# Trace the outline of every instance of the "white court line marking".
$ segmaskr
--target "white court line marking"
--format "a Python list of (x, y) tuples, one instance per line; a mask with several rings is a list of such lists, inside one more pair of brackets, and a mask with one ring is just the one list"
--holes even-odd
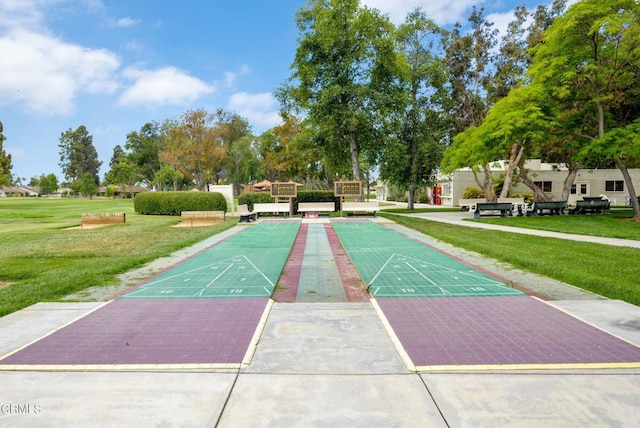
[(370, 282), (369, 285), (372, 285), (385, 268), (391, 261), (395, 256), (397, 254), (393, 253), (389, 258), (383, 265), (376, 274)]
[(212, 280), (204, 287), (207, 288), (209, 287), (218, 279), (230, 269), (234, 266), (234, 263), (231, 263), (228, 267), (221, 272)]

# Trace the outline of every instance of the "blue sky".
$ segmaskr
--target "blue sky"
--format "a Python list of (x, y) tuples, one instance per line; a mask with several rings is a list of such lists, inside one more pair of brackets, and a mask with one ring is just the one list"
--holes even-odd
[[(127, 133), (139, 130), (146, 122), (177, 118), (188, 109), (204, 108), (212, 112), (219, 108), (237, 113), (248, 119), (256, 135), (279, 123), (278, 104), (271, 94), (288, 77), (296, 46), (295, 14), (306, 0), (213, 0), (0, 0), (0, 120), (4, 124), (5, 150), (13, 155), (13, 174), (28, 180), (34, 176), (52, 173), (63, 179), (59, 164), (59, 137), (64, 131), (84, 124), (93, 138), (102, 165), (100, 177), (105, 175), (115, 145), (125, 145)], [(441, 25), (465, 21), (473, 5), (485, 7), (485, 12), (497, 27), (504, 27), (511, 20), (513, 7), (524, 2), (531, 11), (540, 3), (548, 4), (551, 0), (453, 0), (446, 2), (427, 0), (361, 0), (362, 4), (376, 8), (389, 15), (394, 22), (401, 22), (407, 12), (419, 6)]]

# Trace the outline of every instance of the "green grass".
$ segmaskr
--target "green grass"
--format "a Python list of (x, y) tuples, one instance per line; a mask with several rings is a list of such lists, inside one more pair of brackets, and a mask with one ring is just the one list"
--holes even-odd
[[(391, 215), (382, 213), (382, 215), (396, 222), (453, 245), (473, 251), (510, 264), (518, 268), (546, 276), (613, 299), (623, 300), (636, 305), (640, 305), (640, 264), (636, 262), (640, 257), (640, 249), (579, 242), (464, 227), (409, 217)], [(610, 219), (588, 220), (596, 221), (602, 228)], [(631, 228), (636, 228), (635, 224), (625, 223)], [(601, 231), (602, 235), (607, 237), (607, 231)], [(568, 220), (579, 218), (571, 215)], [(515, 221), (519, 219), (508, 219)]]
[[(237, 223), (237, 218), (231, 218), (223, 223), (211, 227), (189, 228), (169, 227), (179, 222), (179, 218), (164, 216), (142, 216), (134, 213), (132, 200), (78, 199), (2, 198), (0, 202), (0, 304), (0, 317), (41, 301), (54, 301), (89, 287), (115, 284), (119, 274), (198, 242), (233, 226)], [(81, 216), (85, 212), (124, 212), (127, 216), (127, 223), (88, 230), (79, 229)]]
[(482, 218), (478, 220), (471, 220), (487, 223), (551, 231), (614, 238), (640, 240), (640, 222), (635, 222), (630, 220), (633, 215), (633, 210), (612, 210), (606, 214), (586, 215), (542, 216), (528, 217)]
[[(415, 208), (412, 210), (405, 208), (385, 208), (383, 212), (392, 213), (402, 213), (406, 214), (413, 213), (422, 213), (445, 212), (460, 212), (462, 209), (455, 207), (450, 207), (448, 208)], [(381, 203), (380, 206), (384, 206)]]

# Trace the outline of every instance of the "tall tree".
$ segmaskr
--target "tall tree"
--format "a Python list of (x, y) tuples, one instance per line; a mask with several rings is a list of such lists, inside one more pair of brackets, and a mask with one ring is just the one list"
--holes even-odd
[[(555, 21), (545, 34), (545, 43), (541, 44), (535, 54), (532, 70), (532, 84), (546, 90), (547, 102), (556, 103), (555, 119), (561, 121), (565, 134), (583, 140), (587, 148), (582, 150), (588, 152), (591, 146), (610, 156), (622, 173), (633, 205), (636, 220), (640, 221), (640, 211), (634, 185), (628, 172), (627, 164), (635, 162), (635, 150), (629, 150), (629, 143), (637, 140), (635, 122), (640, 119), (640, 99), (638, 89), (640, 65), (640, 4), (634, 0), (582, 0), (569, 8), (566, 14)], [(611, 145), (607, 151), (601, 151), (602, 139)], [(608, 137), (608, 133), (624, 138), (616, 139)]]
[(209, 183), (217, 183), (217, 177), (228, 162), (226, 149), (218, 139), (214, 129), (215, 117), (203, 109), (185, 111), (180, 121), (169, 125), (163, 146), (159, 156), (160, 161), (168, 165), (172, 166), (203, 191)]
[(278, 96), (284, 106), (293, 107), (306, 113), (309, 124), (308, 129), (314, 131), (314, 143), (322, 150), (326, 162), (338, 173), (346, 173), (345, 166), (350, 165), (350, 174), (354, 180), (361, 180), (360, 153), (379, 151), (384, 134), (380, 132), (385, 109), (393, 102), (396, 88), (395, 71), (397, 61), (392, 34), (393, 28), (388, 19), (375, 10), (360, 7), (359, 0), (308, 0), (305, 6), (298, 11), (296, 19), (300, 34), (290, 80), (278, 90)]
[(6, 139), (3, 133), (3, 125), (0, 121), (0, 186), (12, 184), (12, 158), (11, 154), (7, 153), (3, 147), (3, 144)]
[(214, 133), (217, 144), (225, 150), (228, 163), (218, 173), (216, 179), (222, 179), (230, 176), (233, 184), (235, 194), (240, 194), (240, 184), (248, 181), (250, 169), (255, 158), (252, 148), (251, 128), (247, 120), (237, 114), (218, 109), (214, 117)]
[(90, 174), (94, 177), (95, 185), (99, 184), (99, 180), (98, 173), (102, 162), (98, 160), (98, 155), (93, 142), (93, 138), (84, 125), (82, 125), (75, 130), (69, 129), (61, 134), (59, 141), (60, 167), (61, 167), (66, 180), (72, 183), (81, 180), (86, 173)]
[(321, 155), (317, 147), (313, 147), (303, 132), (303, 120), (293, 115), (284, 115), (283, 123), (268, 130), (260, 136), (258, 154), (263, 166), (262, 177), (272, 181), (285, 181), (292, 180), (303, 183), (310, 188), (314, 187), (312, 183), (319, 177)]
[(40, 188), (40, 195), (46, 195), (53, 194), (58, 188), (58, 181), (56, 175), (52, 173), (46, 175), (42, 174), (38, 180), (38, 184)]
[[(449, 78), (449, 84), (452, 97), (449, 106), (453, 123), (454, 135), (462, 132), (471, 126), (477, 126), (481, 124), (491, 105), (496, 100), (489, 98), (491, 83), (491, 53), (497, 42), (497, 30), (493, 29), (493, 24), (484, 17), (484, 9), (473, 7), (469, 20), (470, 30), (467, 34), (462, 34), (462, 26), (458, 23), (445, 39), (445, 65)], [(487, 199), (492, 200), (496, 198), (490, 163), (485, 163), (481, 165), (484, 175), (482, 181), (478, 175), (477, 164), (473, 163), (465, 166), (472, 167), (477, 184), (484, 190)], [(461, 160), (469, 153), (461, 152)], [(454, 146), (449, 150), (457, 150)]]
[(156, 174), (161, 169), (161, 164), (159, 158), (159, 154), (162, 148), (163, 138), (163, 132), (160, 124), (154, 122), (144, 123), (138, 132), (134, 131), (127, 134), (125, 148), (129, 154), (129, 161), (137, 166), (139, 178), (144, 182), (148, 184), (152, 183)]
[(382, 154), (380, 173), (382, 178), (392, 183), (408, 189), (408, 208), (413, 209), (418, 186), (429, 183), (439, 165), (444, 148), (443, 143), (448, 130), (447, 123), (444, 119), (445, 95), (444, 87), (446, 79), (439, 50), (442, 30), (420, 10), (416, 10), (407, 16), (406, 22), (397, 29), (398, 44), (403, 58), (399, 79), (402, 83), (403, 93), (397, 99), (402, 102), (398, 124), (397, 138), (391, 140), (386, 144)]

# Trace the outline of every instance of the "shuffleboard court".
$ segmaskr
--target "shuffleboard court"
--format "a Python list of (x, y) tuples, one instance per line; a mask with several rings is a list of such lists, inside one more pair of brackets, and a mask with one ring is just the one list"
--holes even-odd
[(215, 298), (270, 297), (291, 249), (300, 225), (298, 222), (268, 222), (254, 225), (216, 245), (190, 258), (144, 283), (134, 290), (124, 295), (121, 299), (198, 299)]
[(238, 368), (250, 358), (255, 331), (269, 309), (269, 300), (262, 298), (244, 299), (171, 300), (115, 300), (43, 338), (11, 354), (0, 360), (0, 370), (113, 370), (175, 368)]
[(520, 296), (524, 294), (435, 250), (375, 223), (355, 223), (337, 222), (332, 224), (343, 245), (374, 297), (456, 297), (479, 296)]
[(555, 369), (608, 368), (640, 368), (640, 348), (581, 321), (535, 298), (526, 296), (503, 297), (474, 297), (451, 299), (417, 298), (393, 299), (380, 299), (376, 301), (410, 360), (407, 364), (411, 369), (421, 371), (507, 369)]

